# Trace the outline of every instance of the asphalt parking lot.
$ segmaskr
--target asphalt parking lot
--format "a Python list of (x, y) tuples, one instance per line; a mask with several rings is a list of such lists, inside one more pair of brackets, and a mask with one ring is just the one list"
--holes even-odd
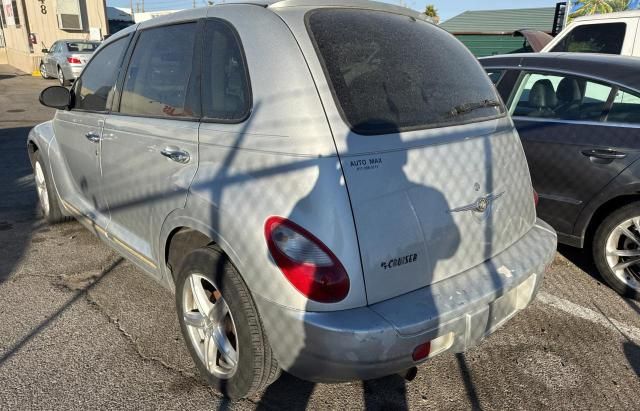
[(0, 409), (59, 409), (113, 408), (212, 409), (470, 409), (637, 409), (640, 402), (640, 303), (621, 298), (604, 284), (588, 260), (578, 251), (562, 247), (546, 277), (542, 292), (534, 303), (479, 346), (464, 354), (444, 354), (420, 366), (416, 380), (405, 383), (398, 375), (373, 381), (338, 384), (310, 384), (285, 374), (267, 390), (243, 401), (228, 402), (202, 383), (182, 341), (172, 295), (104, 245), (75, 221), (50, 227), (39, 217), (32, 173), (25, 146), (27, 133), (32, 126), (51, 117), (54, 112), (37, 104), (40, 89), (57, 83), (15, 73), (9, 66), (0, 67)]

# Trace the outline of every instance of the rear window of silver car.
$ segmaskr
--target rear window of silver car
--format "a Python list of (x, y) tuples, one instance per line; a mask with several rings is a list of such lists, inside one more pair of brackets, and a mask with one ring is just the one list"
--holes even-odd
[(69, 52), (87, 53), (91, 53), (97, 49), (100, 43), (94, 42), (67, 42), (66, 45)]
[(343, 118), (356, 133), (367, 135), (438, 127), (472, 122), (504, 115), (505, 111), (489, 78), (467, 49), (451, 35), (429, 23), (406, 16), (386, 12), (355, 9), (316, 9), (306, 14), (306, 24)]

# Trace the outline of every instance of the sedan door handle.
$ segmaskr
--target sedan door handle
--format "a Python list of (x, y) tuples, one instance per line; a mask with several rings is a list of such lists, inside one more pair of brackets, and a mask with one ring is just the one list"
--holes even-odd
[(190, 156), (187, 151), (181, 150), (177, 147), (173, 146), (169, 146), (159, 152), (164, 156), (176, 162), (184, 164), (188, 163), (190, 160)]
[(589, 149), (584, 151), (583, 149), (582, 154), (589, 157), (607, 160), (622, 159), (628, 155), (626, 153), (620, 152), (614, 150), (598, 149)]
[(85, 135), (86, 138), (90, 141), (94, 143), (99, 143), (101, 138), (99, 133), (94, 132), (87, 132)]

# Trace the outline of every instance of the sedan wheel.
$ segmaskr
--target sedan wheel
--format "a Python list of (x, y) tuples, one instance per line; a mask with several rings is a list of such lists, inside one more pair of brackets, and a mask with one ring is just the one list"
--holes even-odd
[(69, 84), (68, 80), (65, 79), (64, 74), (61, 68), (58, 68), (58, 74), (57, 72), (58, 78), (58, 82), (59, 80), (60, 85), (65, 87), (69, 85)]
[(594, 261), (600, 273), (610, 286), (622, 295), (633, 298), (640, 298), (640, 202), (628, 205), (617, 210), (603, 220), (595, 233), (593, 241), (593, 253)]
[(200, 359), (211, 374), (220, 379), (228, 379), (236, 373), (239, 349), (235, 322), (227, 304), (217, 287), (205, 276), (193, 273), (189, 276), (183, 287), (183, 314), (184, 321), (187, 326), (191, 344), (195, 349)]
[(636, 217), (624, 221), (615, 228), (610, 234), (607, 240), (606, 247), (606, 259), (609, 266), (616, 277), (627, 286), (631, 288), (637, 292), (640, 291), (640, 217)]
[(46, 69), (46, 65), (43, 63), (41, 63), (40, 68), (41, 77), (44, 79), (49, 79), (49, 76)]

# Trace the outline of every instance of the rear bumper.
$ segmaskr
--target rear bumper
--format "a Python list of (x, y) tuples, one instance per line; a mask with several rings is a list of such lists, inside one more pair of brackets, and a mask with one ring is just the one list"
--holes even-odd
[(255, 297), (273, 350), (282, 368), (303, 379), (320, 382), (333, 382), (357, 379), (371, 379), (395, 373), (416, 365), (411, 356), (416, 346), (431, 341), (431, 357), (447, 351), (461, 352), (479, 343), (532, 301), (541, 285), (546, 267), (550, 264), (555, 254), (557, 239), (554, 230), (539, 219), (535, 226), (522, 238), (506, 250), (483, 264), (446, 280), (401, 296), (366, 307), (334, 312), (306, 312), (286, 308)]
[(65, 77), (66, 78), (70, 80), (73, 80), (78, 78), (82, 71), (84, 67), (84, 65), (73, 65), (67, 64), (63, 69)]

